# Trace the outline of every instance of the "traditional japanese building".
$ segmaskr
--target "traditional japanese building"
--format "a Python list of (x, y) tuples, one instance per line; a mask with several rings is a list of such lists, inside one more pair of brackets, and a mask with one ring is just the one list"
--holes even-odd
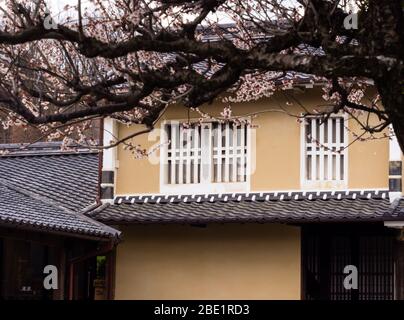
[[(155, 151), (146, 158), (138, 159), (124, 145), (103, 151), (103, 155), (89, 150), (61, 151), (58, 143), (38, 143), (24, 149), (17, 145), (2, 145), (2, 150), (8, 150), (0, 159), (0, 298), (5, 299), (319, 299), (345, 300), (400, 299), (404, 297), (404, 267), (402, 233), (404, 209), (401, 196), (402, 155), (394, 138), (372, 138), (355, 141), (361, 129), (356, 121), (345, 114), (336, 114), (325, 120), (312, 116), (298, 122), (291, 114), (300, 112), (299, 107), (291, 104), (281, 92), (274, 97), (234, 104), (231, 109), (241, 122), (222, 121), (220, 113), (226, 105), (219, 103), (201, 108), (212, 118), (199, 122), (199, 113), (190, 113), (182, 105), (169, 108), (152, 133), (136, 137), (135, 143)], [(321, 102), (321, 89), (303, 81), (289, 92), (308, 108), (316, 108)], [(104, 122), (104, 145), (143, 129), (140, 125), (127, 126), (107, 117)], [(58, 271), (58, 290), (46, 290), (43, 284), (46, 265), (56, 266)], [(347, 266), (357, 269), (357, 290), (344, 286)], [(289, 113), (267, 112), (275, 106), (274, 98)]]
[[(158, 150), (146, 159), (137, 159), (124, 146), (104, 152), (102, 179), (103, 205), (90, 212), (88, 216), (122, 231), (123, 241), (116, 249), (115, 299), (279, 299), (403, 299), (403, 248), (400, 235), (403, 225), (401, 191), (402, 155), (394, 138), (355, 139), (362, 130), (354, 118), (342, 113), (323, 119), (313, 116), (298, 122), (291, 114), (300, 114), (302, 105), (311, 110), (323, 104), (321, 88), (302, 78), (298, 85), (272, 97), (232, 105), (233, 115), (250, 119), (252, 125), (218, 120), (225, 104), (218, 102), (200, 108), (212, 117), (199, 123), (200, 114), (179, 106), (170, 107), (151, 134), (136, 137), (135, 142), (143, 147)], [(127, 126), (109, 118), (105, 120), (105, 144), (143, 129), (140, 125)], [(345, 288), (344, 283), (348, 266), (354, 266), (358, 277), (358, 289)], [(287, 97), (293, 94), (300, 103), (291, 103)], [(271, 112), (267, 110), (279, 107), (289, 112)], [(368, 121), (377, 122), (371, 115)]]
[[(4, 155), (0, 157), (0, 299), (11, 300), (30, 299), (93, 299), (98, 277), (103, 290), (103, 298), (108, 298), (107, 291), (112, 292), (113, 251), (120, 237), (119, 231), (87, 217), (85, 213), (97, 206), (99, 154), (85, 150), (78, 150), (74, 152), (61, 152), (59, 143), (37, 143), (22, 150), (20, 144), (1, 145)], [(46, 266), (56, 266), (57, 277), (56, 286), (48, 290), (44, 285)]]

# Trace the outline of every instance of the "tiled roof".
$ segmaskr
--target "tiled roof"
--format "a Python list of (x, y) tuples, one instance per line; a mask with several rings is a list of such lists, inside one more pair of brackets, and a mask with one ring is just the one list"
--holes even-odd
[(394, 204), (394, 208), (391, 212), (388, 219), (386, 220), (403, 220), (404, 222), (404, 198), (398, 198), (400, 199), (396, 199)]
[(97, 193), (98, 177), (98, 165), (99, 157), (97, 153), (80, 152), (78, 153), (55, 153), (47, 150), (44, 154), (39, 152), (4, 156), (0, 157), (0, 177), (6, 180), (10, 185), (19, 187), (24, 190), (31, 191), (61, 204), (65, 207), (74, 210), (78, 210), (91, 204), (95, 201)]
[[(209, 42), (215, 42), (226, 39), (231, 41), (235, 39), (235, 35), (237, 32), (236, 25), (229, 23), (231, 24), (221, 24), (220, 28), (222, 32), (220, 37), (217, 32), (212, 33), (212, 29), (208, 28), (199, 28), (202, 36), (202, 41)], [(324, 82), (324, 80), (320, 80), (312, 74), (308, 74), (299, 72), (288, 71), (286, 72), (279, 72), (279, 77), (275, 77), (274, 84), (281, 84), (285, 81), (293, 80), (295, 84), (312, 84), (316, 82)], [(205, 60), (190, 65), (194, 70), (208, 78), (209, 78), (219, 69), (220, 69), (225, 65), (222, 63), (216, 63), (212, 64), (212, 61)], [(314, 47), (304, 43), (301, 43), (294, 48), (294, 53), (299, 54), (320, 56), (325, 54), (323, 49)], [(256, 30), (258, 34), (248, 39), (253, 39), (256, 43), (264, 41), (271, 41), (272, 36), (260, 34), (259, 30)], [(166, 63), (176, 61), (178, 54), (174, 53), (166, 53), (160, 55)], [(254, 26), (250, 26), (250, 28), (254, 28)]]
[(8, 155), (0, 157), (0, 225), (18, 227), (47, 231), (69, 233), (73, 235), (82, 235), (100, 238), (114, 238), (119, 236), (119, 232), (112, 228), (85, 216), (83, 212), (95, 205), (97, 195), (99, 154), (90, 152), (61, 152), (59, 145), (50, 145), (50, 148), (33, 149), (13, 152)]
[(91, 217), (106, 223), (201, 223), (218, 222), (222, 223), (231, 222), (316, 222), (339, 221), (384, 221), (392, 210), (387, 191), (367, 191), (314, 192), (280, 192), (240, 194), (163, 196), (159, 195), (151, 196), (117, 197), (113, 205), (106, 204), (89, 213)]
[(176, 203), (181, 202), (199, 202), (210, 202), (247, 201), (255, 201), (300, 200), (313, 200), (320, 199), (324, 200), (331, 199), (371, 199), (384, 199), (388, 198), (388, 190), (362, 190), (358, 191), (348, 190), (346, 191), (290, 191), (268, 192), (239, 193), (219, 194), (182, 195), (151, 195), (129, 196), (118, 196), (114, 199), (116, 204), (120, 204), (124, 203), (128, 204), (139, 203), (167, 203), (172, 202)]
[[(282, 84), (283, 81), (293, 80), (295, 84), (312, 84), (316, 82), (324, 82), (317, 80), (318, 78), (311, 74), (304, 73), (291, 71), (283, 72), (279, 71), (278, 73), (279, 75), (274, 81), (275, 84)], [(197, 72), (203, 75), (209, 79), (215, 72), (215, 70), (222, 68), (225, 64), (218, 63), (214, 66), (217, 68), (212, 68), (211, 62), (202, 61), (191, 65), (193, 66), (191, 67)], [(171, 62), (175, 60), (176, 54), (167, 54), (164, 58), (166, 62)]]
[(1, 178), (0, 185), (0, 224), (7, 226), (18, 226), (24, 228), (32, 228), (40, 231), (50, 231), (77, 234), (105, 238), (111, 238), (118, 236), (117, 231), (87, 217), (82, 214), (71, 211), (43, 198), (8, 185)]

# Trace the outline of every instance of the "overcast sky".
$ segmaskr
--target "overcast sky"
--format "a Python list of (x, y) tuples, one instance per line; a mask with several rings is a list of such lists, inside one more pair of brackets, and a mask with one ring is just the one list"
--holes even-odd
[[(77, 0), (45, 0), (48, 4), (49, 5), (51, 10), (52, 16), (57, 22), (58, 19), (58, 13), (62, 12), (66, 4), (73, 5), (77, 5)], [(220, 15), (220, 23), (227, 23), (232, 21), (226, 16)], [(82, 8), (84, 8), (88, 7), (92, 5), (90, 1), (91, 0), (82, 0)], [(66, 15), (62, 15), (62, 17), (64, 16)], [(73, 13), (76, 14), (76, 12)], [(217, 15), (214, 16), (217, 17)]]
[(47, 1), (51, 7), (51, 8), (56, 10), (60, 10), (67, 4), (73, 4), (77, 3), (77, 1), (71, 0), (47, 0)]

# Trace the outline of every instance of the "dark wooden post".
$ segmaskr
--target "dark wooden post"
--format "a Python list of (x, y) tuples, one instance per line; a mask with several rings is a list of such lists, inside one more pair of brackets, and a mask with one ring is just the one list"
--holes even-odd
[(404, 300), (404, 230), (401, 230), (400, 235), (396, 241), (395, 250), (396, 261), (395, 262), (395, 299), (400, 300)]

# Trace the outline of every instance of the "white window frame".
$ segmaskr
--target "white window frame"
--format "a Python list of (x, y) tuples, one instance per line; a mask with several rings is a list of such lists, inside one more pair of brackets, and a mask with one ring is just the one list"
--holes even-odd
[[(213, 167), (212, 162), (214, 157), (212, 147), (210, 146), (211, 154), (209, 157), (211, 160), (207, 176), (203, 180), (201, 172), (201, 183), (169, 184), (165, 183), (166, 172), (164, 166), (167, 162), (166, 156), (168, 152), (166, 141), (161, 140), (161, 146), (160, 155), (161, 159), (160, 164), (160, 193), (165, 194), (199, 194), (214, 193), (218, 194), (225, 193), (246, 192), (250, 192), (251, 170), (251, 128), (246, 125), (247, 135), (246, 174), (246, 181), (242, 182), (212, 182), (212, 175)], [(172, 123), (183, 123), (189, 120), (165, 120), (161, 122), (161, 139), (165, 139), (165, 125)], [(214, 121), (202, 123), (202, 125), (212, 125)], [(191, 119), (190, 122), (197, 122), (199, 119)], [(207, 150), (201, 149), (201, 157), (203, 157), (202, 153)], [(213, 139), (209, 139), (209, 145)]]
[[(300, 172), (301, 188), (309, 190), (317, 189), (318, 190), (341, 189), (346, 189), (348, 186), (348, 178), (349, 174), (348, 167), (348, 160), (349, 156), (348, 151), (349, 140), (348, 130), (349, 126), (348, 115), (345, 113), (338, 113), (330, 116), (330, 118), (341, 118), (344, 122), (344, 144), (341, 144), (340, 147), (345, 147), (341, 154), (344, 156), (343, 165), (344, 179), (338, 180), (324, 180), (321, 178), (322, 174), (321, 174), (324, 163), (325, 162), (319, 161), (320, 169), (320, 180), (310, 180), (306, 179), (306, 163), (307, 159), (306, 154), (306, 142), (305, 125), (307, 120), (315, 119), (320, 117), (313, 116), (305, 117), (302, 121), (300, 131), (301, 140), (300, 165), (301, 163)], [(331, 151), (320, 148), (319, 152), (320, 154), (320, 160), (326, 154), (330, 160)], [(320, 130), (320, 135), (319, 139), (313, 138), (321, 142), (324, 136), (324, 130)], [(330, 135), (330, 127), (328, 124), (328, 138)], [(338, 136), (338, 128), (336, 128), (336, 136)], [(337, 139), (335, 145), (338, 146)], [(336, 159), (340, 159), (338, 155)], [(331, 171), (328, 171), (329, 176)]]

